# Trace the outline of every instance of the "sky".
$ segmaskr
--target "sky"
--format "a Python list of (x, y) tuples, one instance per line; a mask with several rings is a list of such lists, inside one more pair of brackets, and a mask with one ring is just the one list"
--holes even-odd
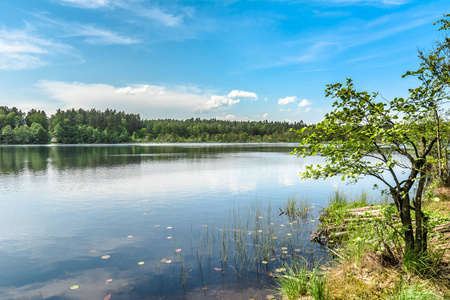
[(229, 0), (154, 1), (143, 0), (0, 0), (0, 106), (16, 107), (25, 112), (33, 108), (45, 111), (49, 117), (58, 109), (111, 109), (139, 114), (145, 119), (186, 119), (191, 118), (236, 120), (303, 121), (309, 124), (321, 121), (325, 113), (330, 111), (333, 100), (324, 96), (326, 85), (353, 79), (357, 89), (378, 92), (385, 99), (408, 96), (408, 89), (418, 87), (418, 81), (413, 78), (401, 78), (406, 71), (418, 69), (419, 63), (416, 51), (430, 49), (435, 41), (442, 39), (443, 34), (433, 22), (450, 12), (450, 1), (446, 0)]

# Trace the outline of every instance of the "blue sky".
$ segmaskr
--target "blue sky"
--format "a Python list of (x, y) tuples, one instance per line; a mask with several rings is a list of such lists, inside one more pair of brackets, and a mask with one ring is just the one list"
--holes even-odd
[(417, 49), (428, 49), (443, 35), (433, 23), (450, 11), (450, 0), (415, 1), (411, 0), (312, 0), (211, 1), (86, 0), (0, 0), (0, 105), (15, 106), (27, 112), (30, 108), (43, 109), (50, 115), (57, 109), (79, 108), (114, 109), (138, 114), (147, 119), (167, 118), (184, 119), (193, 117), (235, 120), (265, 120), (319, 122), (330, 109), (332, 100), (324, 97), (325, 84), (344, 82), (347, 77), (353, 78), (358, 90), (379, 91), (384, 98), (406, 97), (408, 88), (416, 87), (417, 83), (413, 78), (402, 79), (401, 75), (418, 67)]

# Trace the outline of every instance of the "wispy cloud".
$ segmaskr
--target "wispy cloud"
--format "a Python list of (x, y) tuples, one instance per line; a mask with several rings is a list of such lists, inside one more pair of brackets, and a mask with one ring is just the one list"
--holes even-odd
[(72, 63), (82, 61), (81, 57), (75, 53), (74, 49), (69, 45), (53, 41), (52, 40), (40, 37), (29, 27), (20, 30), (16, 29), (11, 30), (4, 27), (0, 29), (0, 69), (7, 70), (17, 70), (38, 68), (47, 65), (57, 63), (64, 61), (68, 61)]
[(77, 7), (92, 9), (103, 7), (110, 5), (111, 0), (61, 0), (63, 4), (69, 5)]
[(410, 0), (328, 0), (325, 2), (332, 3), (337, 3), (347, 5), (377, 5), (375, 6), (383, 5), (394, 6), (403, 5), (408, 3), (412, 1)]
[(109, 30), (103, 29), (98, 28), (92, 25), (86, 25), (74, 24), (70, 26), (66, 26), (67, 30), (69, 31), (68, 36), (77, 36), (86, 37), (85, 41), (90, 44), (109, 45), (123, 45), (136, 44), (140, 42), (139, 40), (128, 37), (122, 36), (116, 33)]
[(62, 0), (61, 4), (66, 5), (87, 9), (106, 9), (104, 8), (124, 10), (130, 12), (136, 16), (146, 19), (155, 21), (159, 22), (168, 26), (177, 26), (182, 22), (183, 18), (182, 16), (169, 12), (163, 10), (159, 7), (155, 5), (148, 6), (135, 1), (125, 0)]

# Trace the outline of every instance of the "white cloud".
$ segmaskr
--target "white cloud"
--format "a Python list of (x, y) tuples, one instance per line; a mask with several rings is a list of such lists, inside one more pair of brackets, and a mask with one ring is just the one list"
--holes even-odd
[(30, 27), (22, 30), (9, 30), (5, 28), (0, 28), (0, 69), (7, 70), (17, 70), (38, 68), (58, 61), (71, 62), (81, 62), (82, 60), (78, 55), (74, 54), (74, 50), (71, 46), (60, 43), (54, 42), (48, 39), (41, 38), (36, 35)]
[(281, 98), (278, 100), (278, 104), (281, 105), (287, 105), (287, 104), (295, 102), (297, 99), (297, 97), (295, 96), (291, 96), (289, 97)]
[(72, 25), (68, 25), (67, 28), (70, 31), (69, 36), (83, 36), (87, 37), (85, 41), (90, 44), (100, 44), (104, 45), (123, 44), (125, 45), (130, 44), (135, 44), (141, 41), (134, 39), (128, 37), (122, 36), (114, 32), (108, 30), (97, 28), (91, 25), (78, 25), (80, 26)]
[(312, 105), (311, 101), (307, 100), (308, 99), (303, 99), (303, 101), (302, 99), (298, 105), (300, 107), (304, 107)]
[(110, 1), (108, 0), (62, 0), (63, 3), (73, 6), (78, 7), (93, 9), (103, 7), (108, 6)]
[(132, 95), (142, 94), (157, 95), (162, 95), (166, 92), (165, 91), (164, 87), (159, 86), (143, 85), (133, 85), (122, 88), (119, 88), (115, 90), (115, 94)]
[(264, 113), (262, 117), (265, 118), (267, 118), (268, 114), (269, 113)]
[(184, 118), (192, 116), (192, 112), (195, 108), (208, 102), (208, 96), (204, 95), (187, 92), (179, 92), (177, 87), (167, 87), (155, 85), (142, 85), (134, 84), (123, 87), (117, 87), (106, 84), (90, 84), (75, 82), (47, 81), (42, 81), (38, 83), (38, 87), (46, 93), (50, 98), (58, 101), (58, 107), (62, 109), (75, 108), (91, 109), (92, 108), (103, 110), (107, 108), (121, 110), (132, 113), (138, 113), (147, 118), (157, 118), (162, 116), (174, 118)]
[(220, 120), (233, 121), (250, 121), (252, 120), (247, 117), (237, 117), (234, 115), (230, 115), (232, 114), (226, 115), (225, 114), (221, 116), (217, 116), (216, 119)]
[(147, 7), (138, 3), (142, 1), (118, 0), (62, 0), (62, 4), (81, 8), (90, 9), (109, 8), (114, 9), (118, 8), (132, 13), (137, 16), (142, 18), (159, 22), (164, 24), (167, 26), (175, 26), (180, 25), (183, 19), (182, 16), (178, 16), (172, 13), (162, 11), (159, 7)]
[(305, 109), (305, 112), (309, 112), (311, 109), (311, 107), (309, 107)]
[(228, 95), (229, 98), (253, 98), (251, 99), (257, 100), (258, 98), (257, 94), (253, 92), (241, 91), (236, 90), (232, 90)]
[(209, 110), (216, 109), (223, 106), (230, 106), (239, 103), (240, 101), (239, 99), (235, 100), (225, 96), (220, 96), (214, 95), (210, 97), (210, 98), (207, 102), (195, 108), (195, 111), (200, 112), (208, 111)]
[(215, 95), (210, 96), (210, 98), (207, 102), (202, 104), (195, 108), (195, 112), (203, 112), (211, 110), (216, 109), (223, 106), (231, 106), (236, 104), (242, 101), (237, 98), (241, 98), (257, 100), (258, 98), (256, 93), (244, 91), (232, 90), (227, 96)]

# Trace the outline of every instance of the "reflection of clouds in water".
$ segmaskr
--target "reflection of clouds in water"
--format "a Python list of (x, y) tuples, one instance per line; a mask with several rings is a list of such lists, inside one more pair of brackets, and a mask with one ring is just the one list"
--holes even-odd
[[(38, 282), (19, 287), (7, 288), (0, 288), (0, 299), (40, 299), (41, 293), (43, 299), (48, 299), (54, 297), (60, 299), (102, 299), (109, 294), (114, 294), (114, 291), (126, 292), (130, 287), (130, 283), (138, 284), (140, 280), (136, 274), (130, 270), (126, 271), (108, 271), (102, 268), (95, 269), (67, 274), (68, 279), (56, 279), (44, 283)], [(75, 290), (69, 290), (72, 285), (77, 285), (80, 287)], [(105, 284), (107, 279), (114, 279), (109, 285)]]
[(230, 191), (234, 194), (243, 194), (256, 190), (258, 186), (256, 177), (241, 176), (237, 177), (232, 174), (228, 177), (228, 187)]
[(302, 182), (299, 176), (292, 176), (292, 174), (283, 173), (279, 173), (278, 179), (278, 183), (282, 185), (289, 186), (293, 186), (298, 184), (301, 182)]

